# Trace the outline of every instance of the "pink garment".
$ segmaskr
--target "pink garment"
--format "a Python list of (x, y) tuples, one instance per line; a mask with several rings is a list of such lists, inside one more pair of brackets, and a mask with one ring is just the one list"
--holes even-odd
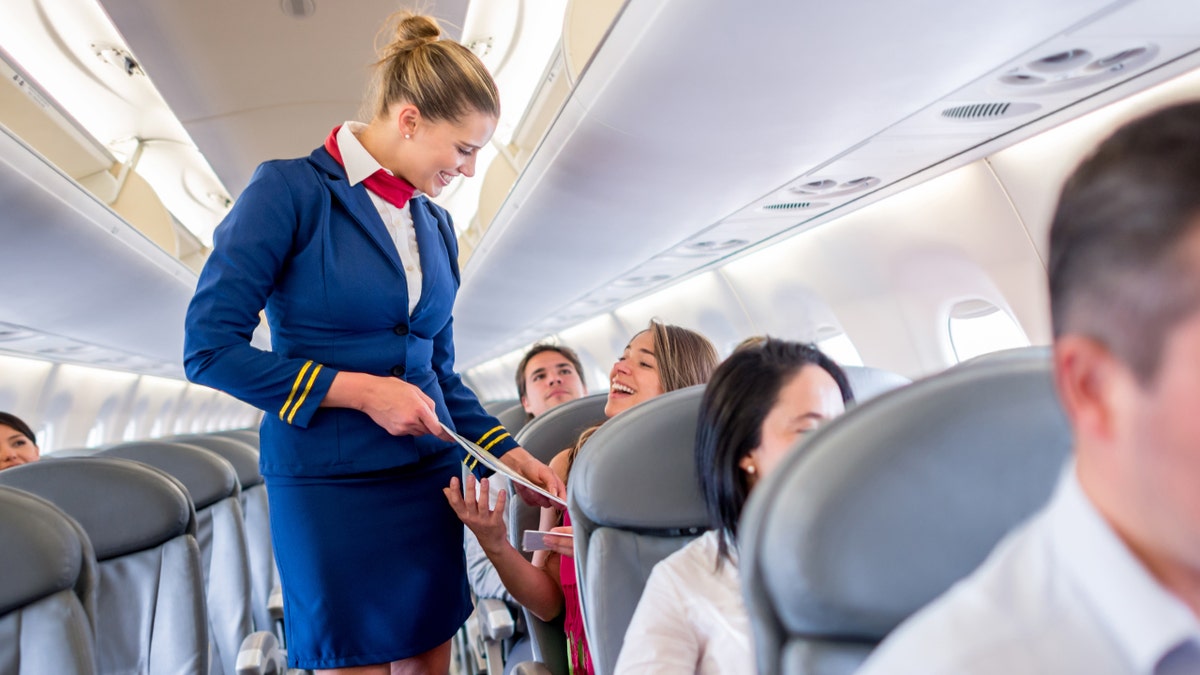
[[(570, 675), (595, 675), (586, 639), (575, 568), (573, 558), (563, 556), (560, 560), (560, 581), (563, 592), (565, 605), (564, 612), (564, 630), (567, 641)], [(565, 527), (571, 525), (569, 515), (565, 510), (563, 514)]]

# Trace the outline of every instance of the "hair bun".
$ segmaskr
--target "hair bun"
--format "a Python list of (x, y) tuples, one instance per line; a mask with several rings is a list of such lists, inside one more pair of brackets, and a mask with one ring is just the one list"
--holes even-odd
[(402, 11), (392, 16), (396, 24), (393, 40), (381, 50), (381, 60), (386, 60), (411, 51), (426, 44), (437, 41), (442, 36), (442, 30), (434, 17), (416, 14), (410, 11)]

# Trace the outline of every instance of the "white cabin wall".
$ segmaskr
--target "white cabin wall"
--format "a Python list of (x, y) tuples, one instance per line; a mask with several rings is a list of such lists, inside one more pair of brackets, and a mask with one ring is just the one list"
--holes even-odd
[(706, 272), (617, 309), (614, 314), (624, 329), (624, 335), (613, 336), (613, 345), (621, 344), (609, 357), (610, 362), (618, 357), (633, 335), (645, 329), (652, 319), (694, 330), (704, 335), (713, 343), (721, 357), (726, 356), (743, 338), (756, 332), (755, 324), (743, 309), (728, 281), (716, 272)]
[(1049, 228), (1061, 186), (1067, 177), (1090, 151), (1122, 124), (1159, 108), (1183, 101), (1200, 99), (1200, 71), (1191, 71), (1153, 88), (1107, 106), (996, 153), (987, 159), (1011, 198), (1042, 258), (1047, 257)]
[(225, 394), (184, 381), (79, 365), (0, 355), (0, 410), (17, 415), (34, 430), (41, 452), (48, 453), (71, 448), (94, 447), (125, 441), (172, 435), (183, 432), (255, 427), (260, 419), (259, 411)]

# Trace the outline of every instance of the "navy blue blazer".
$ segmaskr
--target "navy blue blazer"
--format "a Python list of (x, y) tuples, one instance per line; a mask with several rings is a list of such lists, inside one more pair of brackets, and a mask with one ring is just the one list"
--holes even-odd
[[(497, 420), (486, 413), (455, 371), (451, 312), (459, 283), (456, 239), (447, 212), (421, 195), (410, 201), (423, 275), (421, 296), (411, 316), (404, 272), (396, 247), (363, 185), (349, 186), (343, 168), (321, 147), (306, 158), (270, 161), (259, 166), (246, 189), (214, 233), (214, 248), (200, 275), (196, 292), (187, 310), (184, 363), (189, 380), (220, 390), (263, 410), (260, 467), (265, 475), (316, 476), (359, 473), (403, 466), (440, 451), (462, 452), (436, 436), (391, 436), (359, 410), (318, 407), (340, 370), (401, 378), (418, 387), (435, 402), (438, 419), (498, 455), (517, 445)], [(271, 331), (272, 352), (249, 345), (263, 308)]]

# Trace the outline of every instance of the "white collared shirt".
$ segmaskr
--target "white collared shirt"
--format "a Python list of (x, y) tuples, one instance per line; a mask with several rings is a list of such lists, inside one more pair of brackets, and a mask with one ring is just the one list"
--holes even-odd
[[(417, 239), (410, 208), (398, 208), (372, 191), (367, 191), (394, 243), (404, 269), (408, 293), (408, 309), (410, 316), (416, 307), (422, 288), (422, 273)], [(383, 167), (366, 150), (356, 136), (366, 128), (366, 124), (346, 120), (339, 131), (336, 138), (350, 185), (356, 185)]]
[(1158, 583), (1109, 526), (1083, 492), (1072, 462), (1067, 466), (1050, 503), (1025, 525), (1004, 539), (979, 569), (899, 627), (873, 654), (858, 674), (1060, 673), (1166, 675), (1200, 672), (1200, 623), (1187, 606)]
[(718, 573), (715, 568), (718, 549), (717, 531), (711, 530), (655, 565), (627, 631), (615, 670), (616, 675), (675, 673), (727, 674), (755, 672), (755, 655), (747, 611), (744, 604), (736, 561), (726, 560)]

